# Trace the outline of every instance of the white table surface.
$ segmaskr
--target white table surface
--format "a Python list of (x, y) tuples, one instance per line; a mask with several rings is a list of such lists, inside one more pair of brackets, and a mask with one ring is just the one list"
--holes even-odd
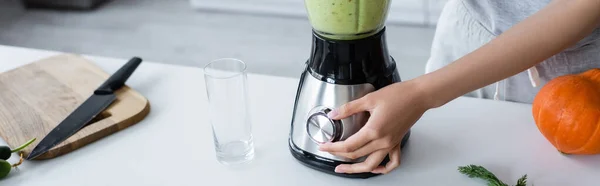
[[(464, 176), (457, 171), (458, 166), (473, 164), (485, 166), (506, 182), (513, 185), (521, 175), (528, 174), (530, 184), (549, 186), (580, 185), (598, 185), (600, 170), (600, 156), (562, 156), (539, 133), (532, 119), (530, 105), (466, 98), (460, 98), (440, 108), (427, 112), (413, 129), (411, 138), (403, 153), (401, 166), (390, 174), (363, 180), (335, 177), (307, 168), (296, 161), (289, 152), (287, 144), (291, 113), (298, 79), (284, 78), (253, 74), (249, 75), (251, 110), (256, 146), (256, 159), (249, 165), (234, 168), (221, 165), (215, 159), (212, 138), (208, 121), (206, 97), (202, 71), (198, 68), (174, 66), (145, 61), (126, 83), (146, 96), (151, 102), (151, 111), (145, 120), (129, 128), (61, 157), (43, 161), (27, 161), (6, 178), (0, 181), (1, 186), (64, 186), (68, 185), (79, 186), (180, 186), (217, 185), (222, 186), (237, 185), (284, 186), (327, 185), (353, 186), (359, 185), (440, 185), (484, 186), (485, 182)], [(57, 52), (0, 46), (0, 73), (42, 58), (58, 54)], [(87, 56), (110, 74), (117, 70), (127, 60)], [(16, 163), (16, 155), (9, 160)]]

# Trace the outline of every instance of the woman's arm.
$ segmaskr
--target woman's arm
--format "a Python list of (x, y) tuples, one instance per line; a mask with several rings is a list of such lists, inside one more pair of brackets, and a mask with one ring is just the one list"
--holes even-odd
[[(392, 84), (358, 99), (343, 105), (328, 114), (334, 119), (342, 119), (359, 112), (368, 111), (371, 115), (368, 121), (360, 131), (343, 141), (320, 145), (320, 150), (326, 151), (336, 155), (351, 158), (361, 157), (368, 155), (364, 162), (352, 164), (344, 164), (337, 166), (335, 172), (356, 173), (364, 172), (383, 173), (388, 173), (400, 165), (401, 150), (400, 145), (401, 139), (427, 109), (438, 107), (456, 98), (469, 92), (506, 78), (525, 70), (573, 45), (592, 32), (600, 24), (600, 0), (556, 0), (534, 15), (518, 24), (487, 44), (447, 66), (438, 70), (408, 81)], [(384, 166), (378, 166), (387, 154), (391, 160)]]
[(600, 25), (600, 0), (555, 0), (537, 13), (517, 24), (487, 44), (447, 66), (438, 70), (415, 79), (421, 87), (424, 92), (430, 93), (428, 97), (431, 107), (438, 107), (460, 96), (477, 89), (509, 77), (525, 70), (575, 44), (589, 34)]

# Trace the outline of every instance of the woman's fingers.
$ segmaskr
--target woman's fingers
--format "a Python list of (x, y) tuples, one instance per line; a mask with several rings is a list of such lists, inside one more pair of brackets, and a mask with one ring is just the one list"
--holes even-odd
[(340, 173), (352, 173), (369, 172), (373, 171), (380, 164), (387, 154), (388, 152), (385, 150), (378, 150), (380, 151), (376, 151), (367, 157), (364, 161), (360, 163), (350, 164), (342, 164), (337, 166), (335, 170), (335, 172)]
[(346, 118), (352, 115), (360, 112), (367, 111), (372, 105), (368, 104), (370, 101), (367, 100), (367, 97), (363, 97), (347, 103), (335, 109), (328, 113), (328, 117), (329, 117), (336, 120), (340, 120), (341, 119)]
[(372, 173), (381, 174), (386, 174), (390, 172), (396, 168), (400, 165), (401, 153), (400, 144), (399, 144), (393, 148), (389, 153), (389, 155), (390, 161), (384, 166), (380, 166), (376, 168), (372, 171)]
[(365, 131), (367, 130), (359, 130), (358, 132), (351, 136), (347, 139), (346, 140), (332, 143), (327, 143), (320, 145), (319, 150), (324, 151), (331, 152), (346, 153), (353, 152), (358, 149), (362, 147), (366, 144), (371, 141), (372, 138), (369, 137), (368, 132)]
[(335, 155), (352, 159), (356, 159), (367, 155), (381, 149), (385, 149), (386, 147), (382, 145), (385, 142), (382, 140), (373, 140), (375, 141), (370, 141), (370, 142), (354, 151), (348, 152), (330, 152), (330, 153)]
[[(324, 151), (330, 152), (345, 153), (352, 153), (370, 142), (376, 140), (381, 140), (385, 138), (381, 135), (385, 132), (377, 131), (377, 130), (366, 126), (376, 126), (383, 121), (382, 117), (372, 117), (378, 115), (375, 113), (369, 119), (365, 125), (365, 127), (361, 128), (358, 132), (352, 135), (343, 141), (331, 143), (321, 144), (319, 150)], [(378, 143), (373, 144), (379, 147), (369, 152), (365, 152), (368, 154), (378, 149), (389, 148), (385, 143)]]
[(377, 150), (378, 150), (378, 148), (375, 143), (375, 141), (372, 141), (354, 151), (348, 152), (331, 152), (331, 154), (333, 154), (337, 156), (345, 157), (351, 159), (356, 159), (369, 154)]
[[(363, 130), (359, 130), (358, 132), (354, 134), (344, 141), (332, 143), (321, 144), (319, 150), (323, 151), (334, 152), (340, 152), (345, 153), (352, 152), (368, 143), (370, 141), (369, 134)], [(348, 117), (356, 113), (360, 112), (365, 111), (367, 107), (365, 103), (367, 102), (365, 97), (349, 102), (332, 111), (328, 115), (328, 117), (338, 120)]]

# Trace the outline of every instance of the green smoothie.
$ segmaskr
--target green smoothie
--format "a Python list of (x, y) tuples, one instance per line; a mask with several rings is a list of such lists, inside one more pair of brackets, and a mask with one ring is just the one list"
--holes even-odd
[(347, 40), (363, 38), (374, 34), (382, 28), (386, 20), (389, 7), (391, 0), (305, 0), (305, 5), (308, 13), (308, 17), (314, 29), (321, 35), (329, 38)]

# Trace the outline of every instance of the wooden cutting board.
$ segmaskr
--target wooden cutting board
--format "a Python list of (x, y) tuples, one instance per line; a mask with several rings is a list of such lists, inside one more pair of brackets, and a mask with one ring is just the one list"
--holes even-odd
[[(66, 54), (55, 56), (40, 60), (0, 74), (0, 136), (13, 148), (18, 146), (33, 138), (38, 138), (35, 142), (23, 150), (25, 158), (34, 147), (56, 126), (63, 120), (94, 92), (110, 75), (86, 59), (77, 55)], [(87, 126), (43, 155), (39, 156), (36, 160), (53, 158), (68, 153), (139, 122), (149, 113), (150, 107), (149, 102), (145, 97), (128, 86), (125, 86), (116, 92), (117, 100)], [(131, 77), (136, 77), (134, 72)]]

